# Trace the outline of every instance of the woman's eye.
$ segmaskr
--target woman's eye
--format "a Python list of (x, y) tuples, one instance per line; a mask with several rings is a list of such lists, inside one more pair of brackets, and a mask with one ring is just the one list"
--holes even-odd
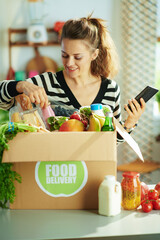
[[(80, 56), (75, 56), (74, 59), (77, 60), (81, 60), (83, 58)], [(69, 58), (69, 56), (67, 55), (62, 55), (62, 58)]]
[(68, 56), (66, 55), (62, 55), (63, 58), (68, 58)]
[(81, 60), (82, 57), (75, 57), (76, 60)]

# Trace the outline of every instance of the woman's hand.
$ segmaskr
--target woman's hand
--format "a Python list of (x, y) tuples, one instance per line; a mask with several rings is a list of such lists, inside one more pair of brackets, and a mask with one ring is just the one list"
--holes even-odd
[(44, 89), (44, 88), (38, 86), (32, 83), (25, 81), (19, 81), (16, 86), (16, 90), (20, 93), (24, 93), (25, 94), (30, 98), (31, 102), (36, 104), (40, 104), (41, 108), (49, 106), (48, 105), (48, 98)]
[(124, 125), (126, 128), (130, 128), (134, 127), (134, 126), (138, 121), (145, 109), (145, 105), (146, 105), (144, 100), (143, 99), (142, 97), (140, 100), (141, 105), (134, 99), (128, 101), (128, 102), (130, 106), (131, 110), (129, 108), (127, 105), (124, 106), (128, 114), (128, 117), (125, 122)]

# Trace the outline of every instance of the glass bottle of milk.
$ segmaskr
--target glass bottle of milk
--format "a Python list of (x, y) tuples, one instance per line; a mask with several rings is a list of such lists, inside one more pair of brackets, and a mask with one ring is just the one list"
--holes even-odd
[(99, 208), (98, 206), (99, 214), (107, 216), (114, 216), (120, 213), (121, 211), (121, 195), (122, 197), (121, 190), (121, 185), (120, 183), (116, 181), (115, 176), (111, 175), (107, 175), (103, 181), (100, 185), (98, 192)]

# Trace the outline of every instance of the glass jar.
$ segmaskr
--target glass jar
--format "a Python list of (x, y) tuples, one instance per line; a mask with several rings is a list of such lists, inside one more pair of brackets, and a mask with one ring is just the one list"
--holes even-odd
[(132, 210), (137, 208), (141, 203), (141, 185), (139, 177), (139, 173), (135, 172), (124, 172), (123, 174), (123, 178), (121, 183), (122, 191), (122, 205), (123, 209), (128, 210)]

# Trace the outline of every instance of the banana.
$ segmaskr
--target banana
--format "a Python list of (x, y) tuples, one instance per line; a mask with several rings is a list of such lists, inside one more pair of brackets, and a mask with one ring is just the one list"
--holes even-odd
[(87, 131), (101, 131), (101, 125), (99, 119), (97, 118), (92, 114), (89, 119), (89, 127)]
[(100, 116), (96, 114), (93, 115), (99, 120), (101, 127), (102, 128), (104, 124), (105, 120), (105, 116)]

